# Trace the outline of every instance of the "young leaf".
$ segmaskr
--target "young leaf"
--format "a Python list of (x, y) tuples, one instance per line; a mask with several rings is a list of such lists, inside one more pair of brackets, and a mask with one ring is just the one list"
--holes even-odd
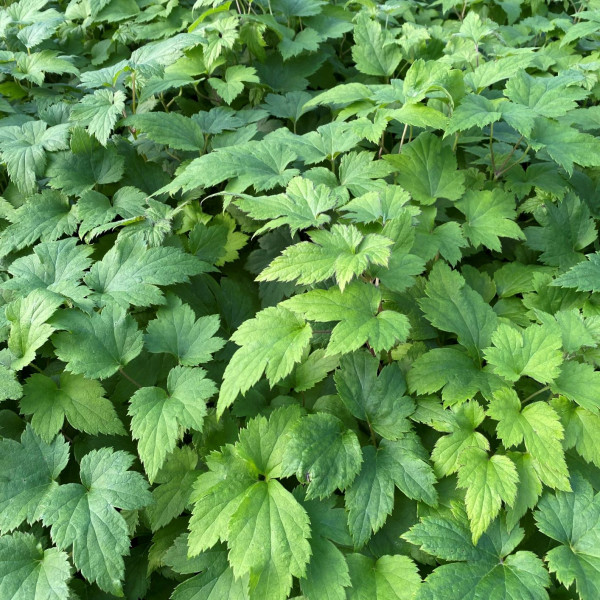
[(280, 306), (266, 309), (258, 313), (254, 319), (246, 320), (230, 339), (240, 346), (226, 367), (217, 405), (217, 415), (221, 416), (225, 409), (234, 402), (239, 393), (243, 394), (255, 384), (264, 373), (272, 386), (291, 372), (295, 363), (299, 362), (311, 339), (312, 329), (305, 321), (285, 308)]
[(518, 445), (524, 441), (527, 450), (534, 460), (533, 465), (541, 481), (550, 487), (570, 491), (567, 467), (561, 442), (564, 436), (563, 428), (555, 411), (545, 402), (534, 402), (522, 408), (521, 403), (515, 391), (511, 389), (506, 388), (495, 393), (489, 405), (488, 415), (498, 421), (497, 430), (498, 435), (506, 448)]
[(557, 329), (548, 325), (532, 325), (521, 331), (507, 324), (500, 324), (490, 339), (494, 347), (487, 348), (484, 354), (486, 361), (491, 365), (494, 372), (511, 382), (517, 381), (521, 376), (526, 375), (535, 379), (541, 383), (548, 383), (559, 374), (559, 368), (563, 361), (561, 336)]
[(84, 96), (80, 102), (71, 108), (71, 118), (80, 125), (86, 126), (89, 133), (95, 136), (102, 146), (106, 146), (107, 141), (119, 117), (123, 111), (125, 106), (125, 94), (119, 90), (115, 91), (100, 89), (91, 94)]
[(506, 456), (496, 454), (489, 458), (486, 451), (480, 448), (471, 447), (463, 450), (459, 458), (460, 464), (458, 471), (458, 487), (466, 489), (465, 504), (470, 523), (473, 541), (475, 545), (493, 519), (498, 515), (503, 501), (509, 506), (514, 503), (517, 492), (518, 475), (514, 463)]
[(353, 281), (343, 293), (338, 289), (316, 290), (290, 298), (279, 305), (301, 315), (310, 320), (323, 322), (340, 321), (333, 329), (327, 349), (327, 355), (344, 354), (358, 349), (367, 341), (376, 352), (389, 349), (399, 341), (404, 341), (408, 335), (409, 323), (405, 315), (388, 310), (380, 311), (381, 292), (374, 286)]
[(330, 231), (318, 230), (309, 233), (312, 242), (303, 242), (290, 246), (259, 275), (257, 281), (291, 281), (296, 280), (298, 284), (310, 284), (325, 280), (334, 276), (342, 292), (347, 284), (356, 276), (360, 275), (370, 264), (386, 266), (389, 258), (392, 241), (385, 237), (374, 233), (363, 236), (355, 226), (335, 224)]

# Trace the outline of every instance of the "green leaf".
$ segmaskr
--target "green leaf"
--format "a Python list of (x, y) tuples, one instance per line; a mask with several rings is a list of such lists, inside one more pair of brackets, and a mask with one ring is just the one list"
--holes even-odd
[(290, 246), (259, 275), (257, 281), (291, 281), (296, 280), (298, 284), (311, 284), (334, 277), (342, 292), (349, 282), (368, 268), (369, 264), (386, 266), (389, 258), (392, 241), (385, 237), (377, 234), (368, 234), (364, 237), (355, 226), (335, 224), (329, 230), (317, 230), (309, 233), (312, 242), (303, 242)]
[(565, 273), (561, 275), (552, 282), (551, 285), (558, 286), (565, 288), (574, 288), (578, 291), (590, 291), (595, 292), (600, 291), (600, 277), (600, 251), (587, 256), (588, 260), (578, 263)]
[(472, 533), (473, 542), (475, 545), (493, 519), (498, 515), (503, 501), (509, 506), (514, 503), (517, 492), (518, 475), (514, 463), (506, 456), (498, 454), (489, 457), (486, 451), (480, 448), (471, 447), (463, 450), (459, 458), (458, 481), (457, 486), (466, 490), (465, 503)]
[(600, 449), (596, 443), (597, 436), (600, 432), (600, 416), (584, 408), (578, 406), (563, 396), (560, 396), (551, 400), (552, 407), (559, 415), (565, 431), (564, 436), (564, 445), (566, 449), (575, 448), (578, 454), (588, 462), (590, 462), (597, 466), (600, 466)]
[(584, 259), (580, 251), (590, 244), (595, 240), (596, 233), (595, 224), (585, 203), (581, 202), (577, 196), (568, 195), (557, 205), (550, 203), (546, 206), (544, 211), (536, 211), (535, 216), (542, 227), (529, 227), (525, 229), (528, 245), (535, 250), (541, 251), (540, 260), (545, 264), (564, 268), (569, 267)]
[(241, 65), (236, 65), (227, 68), (224, 76), (224, 80), (220, 80), (215, 78), (209, 78), (208, 82), (216, 91), (226, 104), (231, 104), (235, 98), (239, 96), (244, 91), (244, 83), (260, 83), (254, 68)]
[(499, 237), (506, 237), (514, 239), (526, 239), (519, 226), (514, 222), (516, 215), (514, 198), (497, 188), (492, 191), (469, 191), (454, 205), (465, 215), (466, 221), (462, 226), (465, 235), (474, 247), (481, 244), (495, 251), (501, 251), (501, 245)]
[(67, 370), (91, 379), (103, 379), (111, 376), (140, 354), (143, 346), (142, 334), (139, 330), (134, 319), (121, 308), (109, 304), (100, 314), (96, 312), (89, 315), (77, 310), (62, 311), (53, 319), (53, 324), (56, 328), (66, 330), (53, 335), (53, 342), (57, 356), (67, 364)]
[(12, 290), (21, 295), (26, 296), (35, 290), (45, 290), (71, 300), (80, 305), (88, 305), (87, 297), (90, 293), (81, 283), (84, 272), (92, 263), (90, 256), (93, 250), (90, 246), (78, 245), (76, 238), (67, 238), (53, 242), (44, 242), (37, 244), (34, 248), (34, 253), (17, 259), (9, 266), (8, 271), (13, 277), (2, 284), (2, 288)]
[(508, 80), (505, 89), (505, 96), (515, 103), (525, 106), (536, 116), (555, 118), (561, 117), (577, 107), (577, 102), (584, 99), (589, 95), (588, 91), (576, 84), (581, 81), (567, 75), (552, 77), (533, 77), (523, 70)]
[(548, 493), (542, 498), (534, 515), (539, 531), (561, 544), (550, 550), (546, 557), (549, 569), (564, 586), (568, 588), (575, 582), (580, 600), (594, 600), (600, 586), (600, 557), (598, 552), (600, 531), (600, 496), (594, 492), (590, 484), (579, 477), (573, 477), (571, 481), (573, 492), (558, 491), (553, 495)]
[(387, 29), (383, 30), (379, 22), (371, 19), (366, 12), (360, 12), (355, 22), (354, 33), (354, 40), (355, 44), (352, 48), (352, 56), (358, 70), (367, 75), (388, 77), (393, 74), (401, 59), (401, 51), (395, 43), (394, 37)]
[(65, 417), (72, 427), (93, 435), (100, 433), (109, 434), (125, 434), (125, 430), (115, 411), (113, 404), (104, 397), (104, 390), (98, 381), (86, 379), (82, 376), (63, 372), (57, 380), (41, 374), (33, 374), (25, 381), (23, 397), (20, 402), (21, 412), (27, 415), (32, 415), (31, 424), (33, 428), (45, 442), (50, 442), (63, 426)]
[(410, 558), (400, 555), (389, 556), (385, 555), (376, 560), (360, 554), (349, 554), (347, 558), (352, 585), (348, 591), (348, 600), (414, 600), (417, 596), (421, 582), (416, 566)]
[(561, 350), (562, 340), (557, 328), (547, 325), (532, 325), (523, 330), (518, 329), (510, 325), (500, 324), (491, 337), (493, 347), (487, 348), (484, 354), (486, 360), (496, 374), (512, 382), (517, 381), (521, 376), (526, 375), (542, 383), (548, 383), (558, 375), (563, 359)]
[(63, 195), (49, 190), (45, 190), (39, 195), (34, 196), (14, 213), (14, 221), (0, 233), (0, 255), (3, 256), (11, 252), (33, 244), (40, 239), (44, 242), (54, 241), (66, 234), (70, 235), (75, 231), (78, 220), (76, 207), (71, 206), (68, 199)]
[(296, 154), (283, 144), (269, 140), (259, 142), (253, 141), (231, 148), (224, 148), (207, 154), (194, 160), (167, 185), (158, 192), (174, 192), (178, 190), (187, 191), (200, 187), (207, 187), (216, 185), (228, 179), (236, 178), (240, 188), (244, 189), (252, 185), (256, 191), (268, 190), (280, 185), (286, 185), (293, 177), (299, 173), (296, 168), (287, 168), (289, 164), (297, 158)]
[(196, 479), (190, 499), (195, 504), (189, 524), (190, 533), (189, 538), (189, 556), (194, 556), (213, 546), (220, 540), (224, 542), (228, 539), (228, 528), (230, 520), (240, 504), (246, 493), (258, 479), (258, 472), (252, 470), (251, 464), (242, 458), (232, 446), (225, 446), (221, 452), (215, 452), (206, 456), (206, 464), (209, 470), (203, 473)]
[(335, 382), (338, 393), (347, 409), (357, 418), (367, 422), (372, 429), (383, 437), (392, 440), (400, 439), (411, 428), (408, 419), (416, 406), (411, 398), (403, 395), (406, 391), (406, 385), (401, 370), (394, 364), (385, 367), (379, 372), (379, 361), (366, 351), (359, 351), (341, 358), (341, 368), (335, 374)]
[(464, 278), (456, 271), (451, 270), (449, 266), (439, 260), (434, 266), (429, 276), (428, 282), (425, 288), (426, 298), (422, 298), (419, 303), (426, 317), (436, 328), (456, 334), (459, 343), (465, 347), (470, 355), (480, 363), (483, 356), (483, 351), (489, 344), (497, 324), (497, 317), (492, 309), (479, 294), (466, 284)]
[(248, 489), (231, 519), (228, 532), (229, 560), (236, 578), (246, 575), (250, 575), (250, 591), (251, 597), (279, 600), (286, 600), (292, 584), (292, 576), (301, 577), (305, 574), (310, 555), (310, 527), (307, 513), (291, 494), (276, 480), (258, 481)]
[(453, 347), (446, 347), (433, 349), (418, 357), (414, 362), (407, 376), (409, 390), (420, 395), (430, 394), (442, 390), (442, 397), (444, 404), (449, 406), (463, 402), (473, 397), (480, 392), (486, 397), (502, 385), (502, 381), (488, 370), (481, 370), (465, 352)]
[(7, 399), (16, 400), (22, 396), (23, 392), (21, 384), (16, 380), (16, 374), (13, 370), (9, 369), (3, 365), (0, 365), (0, 402)]
[(48, 128), (47, 122), (42, 121), (28, 121), (19, 126), (0, 127), (0, 157), (6, 164), (9, 175), (22, 193), (29, 195), (37, 190), (37, 178), (43, 175), (46, 164), (46, 151), (65, 150), (68, 146), (68, 125), (62, 124)]
[(306, 493), (307, 499), (327, 497), (337, 489), (343, 490), (351, 484), (359, 471), (362, 459), (359, 443), (355, 433), (347, 429), (337, 417), (324, 413), (307, 416), (299, 420), (292, 431), (284, 454), (282, 466), (282, 475), (287, 476), (296, 475), (300, 481), (309, 481)]
[(388, 310), (379, 311), (381, 300), (381, 291), (374, 286), (352, 281), (345, 289), (343, 293), (338, 289), (316, 290), (286, 300), (280, 305), (310, 320), (322, 322), (341, 321), (333, 328), (327, 350), (327, 355), (343, 354), (351, 352), (368, 342), (376, 352), (393, 347), (399, 341), (404, 341), (408, 335), (409, 323), (405, 315)]
[(5, 311), (7, 321), (11, 324), (8, 344), (11, 360), (11, 369), (20, 370), (32, 362), (36, 356), (36, 352), (48, 339), (55, 329), (51, 324), (47, 323), (62, 302), (61, 298), (51, 295), (42, 290), (35, 290), (28, 295), (15, 299), (6, 306)]
[(596, 414), (600, 413), (600, 403), (598, 394), (600, 391), (600, 372), (596, 371), (593, 366), (585, 363), (579, 363), (575, 361), (565, 361), (553, 382), (550, 383), (550, 388), (554, 394), (562, 394), (586, 409)]
[(521, 403), (515, 391), (509, 388), (497, 391), (489, 405), (488, 415), (499, 422), (495, 428), (506, 449), (524, 443), (527, 450), (533, 459), (533, 466), (541, 481), (550, 487), (570, 491), (568, 472), (561, 441), (564, 437), (564, 431), (557, 414), (547, 402), (534, 402), (522, 408)]
[[(146, 512), (150, 521), (151, 527), (154, 532), (167, 525), (182, 513), (189, 504), (193, 485), (200, 473), (196, 468), (198, 461), (198, 453), (188, 445), (181, 448), (176, 448), (169, 455), (154, 480), (158, 484), (152, 491), (153, 503), (146, 508)], [(186, 557), (187, 555), (187, 542), (186, 544)]]
[(301, 360), (304, 352), (310, 342), (312, 330), (309, 324), (282, 306), (268, 308), (258, 313), (256, 317), (245, 321), (232, 336), (231, 340), (240, 346), (226, 367), (217, 405), (217, 415), (221, 416), (225, 409), (234, 402), (239, 393), (243, 394), (248, 390), (260, 379), (264, 371), (271, 385), (273, 385), (288, 375), (292, 370), (294, 365)]
[(236, 578), (227, 561), (226, 552), (210, 553), (211, 560), (204, 567), (201, 573), (188, 579), (176, 587), (171, 597), (172, 600), (210, 600), (218, 598), (235, 598), (241, 600), (248, 600), (248, 584), (247, 577)]
[(330, 216), (325, 213), (336, 206), (338, 199), (326, 185), (316, 185), (308, 179), (301, 177), (295, 177), (289, 182), (285, 194), (256, 197), (244, 195), (233, 200), (236, 205), (254, 219), (269, 221), (258, 230), (257, 234), (288, 224), (292, 237), (299, 230), (323, 225), (330, 222)]
[(37, 520), (42, 516), (45, 504), (57, 489), (56, 480), (67, 464), (69, 457), (69, 447), (62, 436), (58, 436), (49, 444), (43, 441), (33, 430), (30, 425), (21, 434), (20, 442), (6, 438), (0, 440), (0, 457), (3, 467), (3, 474), (0, 478), (0, 532), (4, 533), (18, 527), (26, 520), (30, 523)]
[(189, 277), (205, 271), (207, 265), (195, 257), (173, 247), (148, 248), (142, 241), (131, 238), (125, 238), (110, 249), (104, 256), (102, 260), (95, 263), (83, 281), (94, 291), (94, 298), (103, 305), (114, 303), (126, 307), (130, 304), (138, 306), (147, 306), (164, 303), (164, 296), (158, 287), (189, 281)]
[(52, 538), (60, 550), (72, 549), (74, 563), (88, 581), (94, 582), (103, 590), (117, 595), (122, 594), (121, 585), (124, 575), (123, 557), (129, 553), (130, 540), (126, 521), (116, 509), (132, 510), (140, 508), (150, 503), (152, 499), (144, 479), (139, 473), (128, 471), (134, 458), (125, 452), (102, 448), (88, 453), (81, 459), (80, 468), (81, 483), (71, 483), (63, 485), (54, 490), (43, 508), (43, 522), (49, 529)]
[(201, 152), (205, 146), (205, 140), (203, 132), (197, 121), (174, 112), (169, 113), (159, 112), (148, 112), (129, 116), (122, 121), (123, 125), (131, 127), (146, 134), (150, 140), (177, 150)]
[(300, 579), (300, 584), (303, 594), (312, 600), (346, 600), (346, 588), (351, 584), (348, 567), (345, 556), (336, 545), (351, 545), (351, 540), (347, 530), (346, 515), (343, 508), (336, 508), (336, 504), (333, 498), (326, 500), (305, 500), (301, 487), (295, 487), (294, 494), (307, 512), (310, 520), (311, 528), (311, 558), (308, 564), (305, 577)]
[(171, 296), (168, 300), (168, 306), (160, 308), (157, 312), (157, 318), (149, 322), (144, 337), (144, 345), (149, 352), (170, 354), (176, 358), (182, 366), (193, 366), (210, 361), (213, 354), (222, 348), (225, 342), (220, 338), (214, 336), (220, 326), (219, 315), (206, 316), (196, 319), (194, 312), (187, 304), (183, 304), (179, 298)]
[(206, 373), (203, 369), (177, 366), (170, 371), (167, 382), (168, 393), (157, 387), (144, 387), (136, 391), (131, 399), (128, 414), (132, 417), (131, 428), (134, 439), (138, 440), (138, 451), (150, 482), (153, 482), (167, 455), (174, 450), (179, 439), (189, 427), (201, 433), (206, 412), (206, 402), (217, 390), (213, 382), (206, 378)]
[(246, 428), (240, 431), (238, 444), (235, 445), (240, 456), (249, 462), (253, 470), (266, 477), (272, 478), (281, 476), (281, 467), (285, 450), (290, 436), (302, 413), (297, 405), (291, 405), (286, 407), (282, 407), (272, 412), (268, 420), (264, 417), (259, 416), (251, 420)]
[(12, 535), (0, 536), (0, 594), (7, 599), (25, 598), (33, 600), (64, 600), (69, 594), (67, 583), (71, 575), (71, 569), (67, 554), (55, 548), (44, 549), (34, 536), (27, 533), (16, 532)]
[(396, 173), (396, 181), (410, 193), (412, 197), (420, 203), (426, 205), (432, 204), (439, 198), (446, 198), (450, 200), (458, 200), (465, 191), (463, 172), (457, 171), (456, 157), (448, 146), (443, 146), (441, 138), (429, 133), (422, 133), (409, 144), (404, 146), (401, 154), (389, 154), (384, 156), (385, 160), (391, 163)]
[[(469, 401), (440, 415), (435, 415), (431, 425), (441, 431), (446, 431), (450, 434), (440, 437), (435, 444), (431, 457), (435, 466), (436, 473), (440, 475), (448, 475), (455, 472), (459, 469), (462, 452), (470, 448), (489, 450), (489, 441), (475, 429), (482, 423), (485, 417), (485, 412), (476, 401)], [(443, 417), (443, 421), (438, 421), (439, 417)]]
[(461, 600), (491, 597), (500, 600), (549, 600), (545, 588), (550, 587), (550, 578), (541, 560), (531, 552), (525, 550), (510, 554), (523, 539), (524, 533), (521, 528), (507, 529), (501, 519), (496, 519), (475, 545), (472, 541), (466, 516), (454, 507), (452, 514), (431, 516), (424, 518), (407, 532), (403, 537), (442, 560), (457, 561), (437, 567), (427, 578), (423, 584), (421, 597), (427, 600)]
[(104, 147), (112, 131), (125, 106), (125, 94), (119, 90), (115, 91), (100, 89), (91, 94), (84, 96), (80, 102), (71, 108), (71, 118), (81, 126), (86, 126), (89, 133), (94, 136)]
[(531, 134), (531, 145), (534, 150), (538, 151), (542, 150), (549, 155), (552, 160), (565, 169), (569, 177), (573, 172), (574, 163), (584, 167), (600, 166), (600, 143), (593, 135), (582, 133), (575, 129), (545, 118), (539, 117)]
[(454, 110), (450, 119), (449, 124), (444, 133), (444, 138), (459, 131), (465, 131), (475, 127), (482, 129), (486, 126), (498, 121), (502, 118), (502, 113), (497, 110), (495, 103), (482, 95), (469, 94), (462, 99), (458, 107)]
[(58, 189), (69, 195), (80, 195), (98, 185), (118, 182), (124, 174), (124, 158), (119, 155), (115, 146), (103, 147), (83, 129), (79, 128), (73, 131), (70, 144), (70, 152), (61, 153), (54, 156), (46, 171), (46, 175), (50, 178), (48, 185), (54, 189)]

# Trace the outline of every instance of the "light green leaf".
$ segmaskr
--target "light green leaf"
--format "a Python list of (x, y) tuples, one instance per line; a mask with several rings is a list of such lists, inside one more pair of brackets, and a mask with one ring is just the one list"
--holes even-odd
[(309, 233), (312, 242), (302, 242), (288, 247), (258, 276), (257, 281), (291, 281), (296, 280), (298, 284), (310, 284), (326, 280), (334, 276), (342, 292), (348, 283), (367, 269), (370, 264), (386, 266), (390, 255), (390, 248), (393, 243), (390, 239), (375, 233), (363, 236), (355, 226), (335, 224), (329, 230), (317, 230)]
[(321, 226), (330, 222), (330, 216), (324, 213), (335, 207), (339, 199), (326, 185), (316, 185), (308, 179), (301, 177), (295, 177), (289, 182), (285, 194), (255, 197), (243, 195), (232, 200), (236, 205), (254, 219), (269, 221), (258, 230), (257, 234), (288, 224), (292, 237), (298, 230)]
[(510, 506), (515, 502), (517, 491), (518, 475), (514, 463), (506, 456), (498, 454), (489, 457), (486, 451), (480, 448), (471, 447), (463, 450), (459, 458), (458, 480), (457, 487), (466, 489), (465, 503), (472, 533), (473, 542), (475, 545), (493, 519), (498, 515), (503, 501)]
[(307, 319), (320, 322), (341, 321), (333, 328), (327, 350), (327, 355), (344, 354), (356, 350), (367, 341), (377, 353), (407, 339), (409, 328), (408, 318), (404, 315), (390, 310), (379, 311), (382, 298), (380, 290), (374, 286), (352, 281), (342, 293), (339, 289), (315, 290), (289, 299), (279, 305), (303, 316)]
[(592, 365), (569, 360), (564, 363), (561, 368), (554, 381), (550, 383), (550, 389), (556, 394), (562, 394), (586, 409), (596, 414), (600, 413), (600, 372), (596, 371)]
[(519, 226), (515, 223), (516, 215), (514, 198), (498, 187), (492, 191), (468, 191), (462, 199), (454, 205), (465, 215), (466, 221), (462, 226), (465, 235), (474, 247), (481, 244), (495, 251), (501, 251), (501, 245), (499, 237), (506, 237), (514, 239), (526, 239)]
[(448, 146), (443, 146), (441, 138), (429, 133), (422, 133), (409, 144), (404, 146), (401, 154), (389, 154), (382, 157), (394, 167), (397, 182), (409, 192), (413, 198), (422, 204), (427, 205), (433, 204), (438, 198), (446, 198), (450, 200), (458, 200), (465, 191), (463, 172), (457, 171), (456, 157)]
[(467, 285), (463, 277), (443, 262), (437, 261), (429, 276), (428, 282), (425, 288), (426, 298), (422, 298), (419, 303), (426, 317), (436, 328), (456, 334), (459, 343), (465, 347), (470, 355), (481, 363), (483, 356), (483, 350), (489, 344), (497, 324), (497, 317), (490, 305), (485, 302), (480, 294)]
[(551, 283), (551, 285), (558, 286), (565, 288), (574, 288), (580, 291), (590, 291), (595, 292), (600, 291), (600, 251), (587, 256), (588, 260), (578, 263), (565, 273), (561, 275)]
[(292, 584), (292, 576), (301, 577), (306, 573), (306, 567), (310, 557), (310, 527), (308, 515), (304, 509), (296, 500), (277, 480), (258, 481), (248, 489), (230, 521), (228, 531), (229, 561), (237, 578), (248, 574), (250, 578), (250, 597), (278, 600), (286, 600)]
[(568, 472), (561, 441), (564, 437), (564, 431), (557, 414), (547, 402), (534, 402), (522, 408), (521, 403), (515, 391), (511, 389), (506, 388), (495, 393), (489, 405), (488, 415), (499, 422), (495, 428), (506, 449), (524, 443), (527, 450), (534, 460), (533, 465), (541, 481), (550, 487), (570, 491)]
[(226, 366), (217, 406), (217, 415), (221, 416), (225, 409), (234, 402), (239, 393), (243, 394), (259, 380), (264, 373), (272, 386), (288, 375), (292, 370), (294, 365), (301, 360), (305, 350), (309, 345), (313, 330), (304, 320), (280, 305), (260, 311), (253, 319), (246, 320), (232, 336), (231, 340), (240, 346)]
[(387, 29), (383, 30), (379, 22), (371, 19), (365, 10), (358, 15), (354, 29), (354, 40), (355, 44), (352, 48), (352, 56), (358, 70), (367, 75), (388, 77), (393, 74), (401, 59), (401, 53), (399, 48), (395, 43), (394, 37)]
[(244, 83), (259, 83), (259, 79), (256, 74), (256, 70), (252, 67), (241, 65), (234, 65), (226, 69), (223, 81), (216, 78), (209, 78), (208, 82), (216, 91), (227, 104), (231, 104), (236, 97), (244, 91)]
[(494, 347), (487, 348), (484, 354), (486, 360), (496, 374), (512, 382), (517, 381), (521, 376), (526, 375), (542, 383), (547, 383), (558, 376), (560, 366), (563, 361), (563, 356), (561, 351), (562, 341), (558, 328), (547, 325), (531, 325), (522, 331), (510, 325), (500, 324), (490, 339)]
[(83, 281), (93, 290), (95, 300), (105, 305), (113, 302), (125, 307), (131, 304), (138, 306), (147, 306), (164, 303), (163, 293), (156, 286), (164, 286), (182, 282), (188, 282), (190, 276), (198, 274), (206, 270), (209, 265), (175, 247), (148, 247), (138, 239), (128, 237), (114, 245), (104, 256), (102, 260), (95, 263)]
[(175, 447), (182, 434), (189, 428), (201, 432), (206, 414), (206, 402), (217, 390), (213, 382), (206, 378), (206, 373), (203, 369), (177, 366), (170, 371), (167, 382), (168, 393), (157, 387), (145, 387), (137, 390), (131, 398), (128, 414), (132, 417), (131, 428), (134, 439), (138, 440), (138, 451), (150, 482), (153, 482), (166, 457)]
[(406, 556), (398, 555), (391, 556), (385, 555), (376, 560), (360, 554), (349, 554), (347, 558), (352, 584), (348, 591), (348, 600), (414, 600), (417, 596), (421, 582), (416, 566), (412, 560)]
[(19, 297), (11, 302), (6, 307), (6, 318), (11, 325), (8, 343), (11, 359), (11, 368), (18, 371), (25, 367), (33, 361), (37, 351), (48, 339), (55, 329), (52, 325), (47, 322), (55, 312), (62, 302), (61, 298), (47, 293), (45, 290), (35, 290), (25, 297)]

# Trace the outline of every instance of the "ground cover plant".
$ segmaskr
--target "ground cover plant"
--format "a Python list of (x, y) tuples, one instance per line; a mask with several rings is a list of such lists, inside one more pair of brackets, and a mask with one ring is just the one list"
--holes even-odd
[(0, 8), (0, 336), (0, 599), (5, 600), (104, 600), (108, 599), (237, 600), (597, 600), (600, 595), (600, 262), (597, 228), (600, 215), (599, 1), (475, 0), (408, 1), (240, 0), (19, 0)]

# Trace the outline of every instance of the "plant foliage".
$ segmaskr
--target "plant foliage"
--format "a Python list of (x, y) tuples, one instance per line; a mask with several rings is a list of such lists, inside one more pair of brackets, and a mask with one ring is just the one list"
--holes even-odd
[(600, 595), (600, 108), (600, 1), (450, 0), (427, 1), (221, 0), (20, 0), (4, 2), (0, 14), (0, 593), (1, 600), (458, 600), (597, 600)]

